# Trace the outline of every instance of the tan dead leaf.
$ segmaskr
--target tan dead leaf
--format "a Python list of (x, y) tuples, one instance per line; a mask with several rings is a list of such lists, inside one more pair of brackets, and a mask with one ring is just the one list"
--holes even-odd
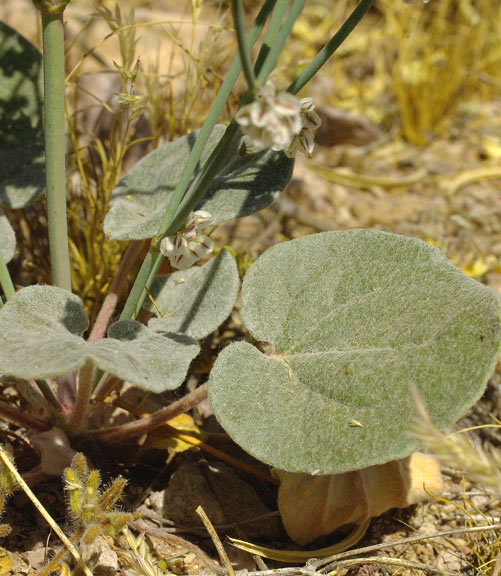
[(416, 453), (404, 459), (343, 474), (314, 476), (274, 470), (280, 481), (278, 500), (279, 509), (284, 526), (290, 538), (300, 545), (305, 545), (322, 536), (326, 535), (347, 524), (362, 524), (369, 518), (378, 516), (390, 509), (396, 507), (403, 508), (428, 498), (428, 493), (439, 494), (443, 487), (439, 465), (432, 457)]

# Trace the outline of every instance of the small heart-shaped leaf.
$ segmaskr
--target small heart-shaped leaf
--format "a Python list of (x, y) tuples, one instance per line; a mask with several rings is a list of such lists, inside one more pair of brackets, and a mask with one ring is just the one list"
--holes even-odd
[(42, 80), (42, 57), (36, 48), (22, 36), (5, 24), (0, 22), (0, 133), (2, 137), (0, 141), (0, 203), (11, 208), (21, 208), (33, 203), (45, 189), (44, 148), (42, 126), (42, 103), (43, 99)]
[(15, 233), (7, 218), (0, 208), (0, 253), (3, 259), (4, 263), (8, 263), (13, 258), (15, 254), (16, 242)]
[[(151, 238), (157, 234), (171, 197), (194, 144), (196, 135), (189, 134), (159, 148), (140, 160), (113, 190), (110, 210), (105, 218), (104, 227), (106, 233), (110, 238), (120, 240), (144, 239)], [(211, 212), (213, 224), (251, 214), (269, 205), (282, 191), (290, 180), (294, 162), (283, 154), (270, 151), (241, 157), (236, 150), (224, 170), (216, 177), (203, 200), (196, 208)], [(216, 125), (202, 155), (200, 163), (204, 163), (224, 133), (225, 126)]]
[[(149, 327), (156, 331), (183, 333), (196, 339), (201, 339), (207, 336), (219, 327), (230, 314), (237, 297), (240, 282), (236, 262), (232, 255), (224, 249), (214, 258), (202, 266), (183, 271), (173, 273), (168, 276), (160, 276), (155, 279), (151, 288), (152, 297), (163, 317), (150, 320)], [(151, 311), (156, 310), (151, 302), (147, 301), (146, 307)]]
[(242, 290), (242, 318), (255, 339), (272, 343), (273, 354), (265, 355), (246, 342), (230, 344), (218, 357), (209, 378), (210, 401), (220, 423), (238, 444), (258, 459), (286, 471), (331, 474), (366, 467), (406, 457), (418, 447), (408, 430), (415, 413), (409, 390), (416, 387), (436, 427), (447, 430), (481, 395), (495, 363), (500, 341), (499, 298), (495, 292), (462, 274), (439, 250), (419, 240), (376, 231), (357, 230), (314, 235), (274, 246), (255, 262), (245, 277)]
[(199, 344), (194, 340), (181, 334), (163, 334), (156, 332), (135, 321), (119, 321), (110, 328), (109, 337), (95, 342), (86, 342), (80, 335), (88, 328), (88, 319), (78, 298), (65, 290), (50, 286), (31, 286), (18, 291), (0, 311), (0, 373), (25, 379), (49, 378), (75, 371), (89, 361), (105, 371), (127, 380), (137, 386), (153, 392), (160, 392), (180, 386), (185, 378), (190, 362), (199, 353)]

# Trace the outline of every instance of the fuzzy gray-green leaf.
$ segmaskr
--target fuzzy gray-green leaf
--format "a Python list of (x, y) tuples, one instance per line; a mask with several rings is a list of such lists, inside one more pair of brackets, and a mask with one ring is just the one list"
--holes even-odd
[(42, 56), (35, 47), (22, 36), (5, 24), (0, 22), (0, 203), (11, 208), (25, 207), (35, 201), (45, 188), (45, 176), (42, 122)]
[(182, 384), (191, 362), (198, 354), (200, 349), (198, 343), (188, 336), (177, 334), (162, 334), (153, 331), (142, 324), (131, 320), (118, 322), (111, 326), (107, 338), (99, 342), (100, 348), (94, 351), (96, 362), (100, 368), (114, 374), (123, 379), (133, 383), (139, 387), (156, 393), (176, 388)]
[(416, 387), (435, 425), (446, 430), (481, 396), (496, 359), (500, 341), (499, 298), (494, 291), (469, 278), (451, 264), (439, 250), (418, 240), (376, 231), (359, 231), (323, 233), (281, 244), (267, 251), (248, 271), (242, 289), (242, 318), (255, 339), (272, 343), (274, 352), (266, 356), (248, 343), (231, 344), (219, 355), (210, 377), (210, 399), (217, 418), (234, 440), (257, 458), (287, 471), (331, 474), (369, 466), (404, 457), (417, 448), (417, 442), (408, 434), (414, 411), (409, 389)]
[(78, 298), (65, 290), (50, 286), (31, 286), (17, 292), (0, 311), (0, 373), (25, 379), (49, 378), (75, 371), (89, 361), (106, 371), (147, 390), (158, 392), (175, 388), (182, 384), (191, 361), (199, 352), (198, 343), (187, 336), (154, 332), (145, 326), (133, 321), (119, 322), (110, 327), (110, 337), (94, 342), (87, 342), (80, 336), (88, 328), (88, 319)]
[(0, 208), (0, 253), (2, 257), (4, 262), (7, 263), (13, 258), (15, 254), (16, 242), (15, 233), (7, 218)]
[[(112, 193), (111, 207), (105, 219), (104, 226), (106, 234), (113, 239), (126, 240), (151, 238), (157, 234), (171, 196), (180, 177), (194, 143), (196, 135), (190, 134), (182, 137), (157, 149), (138, 162), (120, 182)], [(293, 165), (293, 160), (286, 158), (283, 154), (270, 151), (241, 157), (236, 150), (224, 170), (218, 175), (209, 189), (205, 198), (196, 208), (211, 212), (213, 224), (254, 213), (270, 204), (283, 190), (291, 178)], [(216, 125), (201, 158), (201, 165), (205, 162), (224, 132), (224, 126)]]
[[(149, 327), (156, 331), (183, 333), (196, 339), (202, 339), (218, 328), (230, 314), (236, 300), (240, 282), (236, 262), (229, 252), (223, 250), (214, 258), (202, 266), (176, 272), (168, 276), (160, 276), (156, 278), (151, 288), (151, 293), (154, 300), (163, 317), (150, 320)], [(147, 300), (147, 308), (151, 311), (156, 310), (151, 302)]]

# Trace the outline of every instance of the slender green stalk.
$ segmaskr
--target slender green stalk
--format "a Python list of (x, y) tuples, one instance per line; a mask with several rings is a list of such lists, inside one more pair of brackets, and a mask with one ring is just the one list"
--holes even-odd
[(266, 58), (270, 50), (271, 45), (277, 34), (287, 6), (288, 0), (278, 0), (271, 16), (270, 20), (255, 66), (255, 72), (258, 73)]
[(254, 93), (256, 88), (256, 80), (250, 57), (250, 53), (245, 34), (245, 17), (243, 7), (242, 0), (232, 0), (232, 8), (233, 18), (238, 44), (242, 69), (248, 85), (248, 90), (252, 93)]
[(373, 3), (373, 0), (361, 0), (359, 4), (337, 32), (332, 38), (322, 49), (312, 61), (294, 81), (288, 88), (288, 92), (296, 94), (304, 87), (319, 70), (323, 66), (346, 39), (367, 12)]
[[(165, 235), (168, 230), (172, 234), (176, 232), (177, 228), (173, 230), (171, 224), (200, 160), (201, 155), (211, 133), (225, 105), (241, 69), (240, 57), (238, 55), (234, 60), (226, 77), (211, 107), (194, 145), (182, 174), (171, 199), (167, 210), (159, 229), (159, 236)], [(160, 254), (154, 252), (150, 249), (137, 276), (121, 315), (120, 320), (135, 318), (141, 307), (140, 300), (144, 301), (146, 295), (144, 287), (149, 287), (154, 275), (150, 274), (156, 265), (155, 274), (163, 258)], [(249, 49), (254, 45), (262, 30), (267, 19), (275, 4), (276, 0), (266, 0), (250, 29), (246, 39)], [(178, 226), (182, 223), (182, 219)]]
[(15, 293), (15, 289), (10, 275), (6, 264), (0, 252), (0, 284), (2, 288), (6, 298), (8, 301)]
[(71, 291), (71, 278), (67, 226), (66, 202), (65, 149), (64, 101), (64, 41), (63, 18), (62, 12), (54, 13), (42, 13), (43, 46), (44, 88), (44, 130), (46, 165), (46, 179), (49, 241), (52, 277), (53, 284), (67, 290)]
[(300, 14), (305, 4), (306, 0), (294, 0), (282, 26), (271, 44), (270, 49), (258, 73), (257, 80), (260, 85), (264, 84), (269, 75), (275, 67), (279, 57), (296, 21)]

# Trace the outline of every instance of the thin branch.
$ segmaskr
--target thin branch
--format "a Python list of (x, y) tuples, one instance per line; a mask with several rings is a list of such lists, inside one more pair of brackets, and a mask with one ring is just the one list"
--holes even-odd
[(49, 429), (49, 426), (42, 420), (28, 413), (19, 411), (16, 407), (2, 401), (0, 401), (0, 418), (19, 426), (25, 427), (40, 431), (45, 431)]
[(104, 337), (111, 318), (115, 311), (117, 304), (119, 298), (126, 285), (127, 276), (134, 263), (139, 256), (145, 242), (139, 241), (134, 241), (130, 243), (123, 256), (119, 267), (114, 277), (107, 295), (102, 305), (91, 332), (88, 339), (89, 342), (96, 341)]
[(200, 517), (208, 533), (212, 540), (220, 558), (221, 562), (226, 569), (229, 576), (236, 576), (233, 567), (218, 535), (206, 513), (201, 505), (199, 505), (196, 510), (196, 512)]
[(337, 574), (337, 569), (341, 567), (347, 567), (361, 565), (379, 565), (383, 564), (403, 568), (415, 569), (430, 573), (440, 574), (446, 576), (457, 576), (457, 573), (448, 571), (426, 564), (414, 561), (405, 560), (400, 558), (384, 557), (379, 557), (367, 557), (344, 560), (336, 563), (336, 570), (330, 573), (329, 576)]
[(163, 425), (166, 421), (171, 419), (178, 415), (187, 411), (206, 399), (208, 395), (208, 385), (204, 384), (175, 402), (164, 408), (144, 418), (127, 424), (91, 431), (88, 433), (97, 438), (108, 443), (120, 443), (124, 441), (141, 435)]
[(335, 563), (342, 559), (357, 555), (365, 554), (383, 549), (391, 548), (395, 546), (409, 544), (429, 539), (449, 536), (462, 533), (467, 533), (487, 531), (501, 529), (501, 523), (480, 526), (459, 528), (444, 531), (440, 531), (398, 539), (391, 541), (343, 552), (330, 557), (313, 561), (308, 565), (311, 569), (316, 570), (322, 567), (324, 572), (328, 572), (334, 569), (336, 565)]

